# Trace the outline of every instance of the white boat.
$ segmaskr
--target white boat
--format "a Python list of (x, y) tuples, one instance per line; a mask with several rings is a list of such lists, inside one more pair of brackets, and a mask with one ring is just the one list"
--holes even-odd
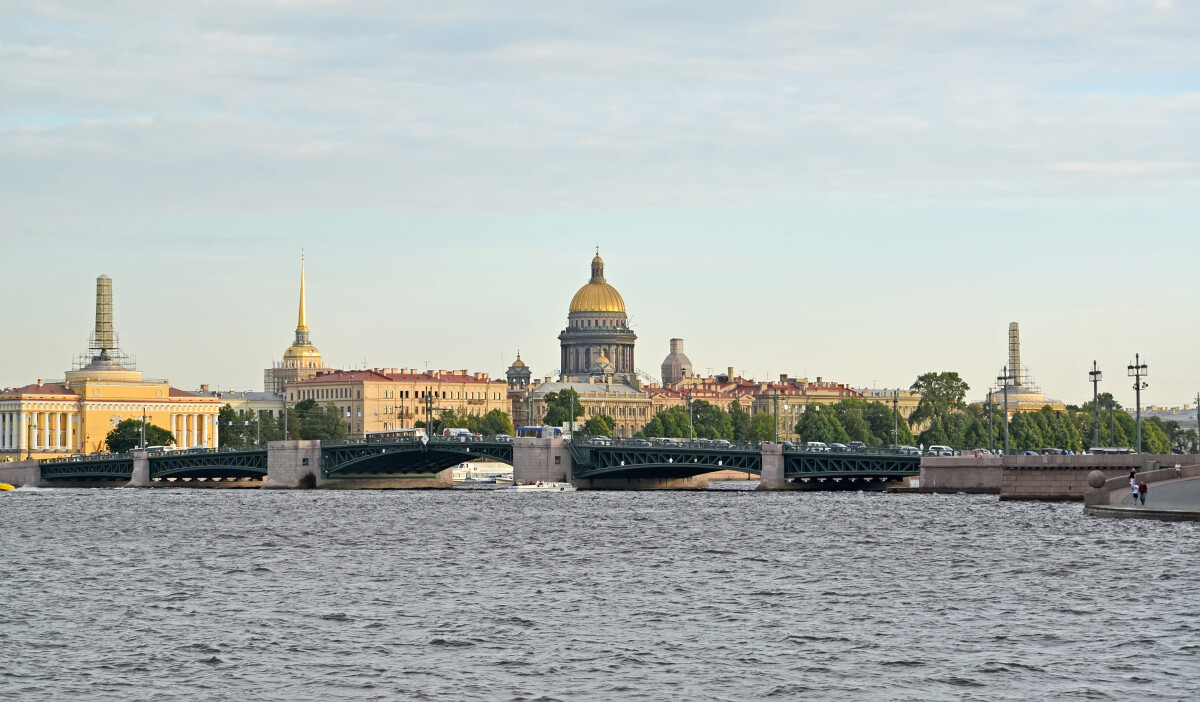
[(537, 481), (539, 482), (527, 484), (512, 485), (502, 489), (508, 491), (531, 492), (559, 492), (576, 491), (576, 489), (571, 483), (563, 482)]

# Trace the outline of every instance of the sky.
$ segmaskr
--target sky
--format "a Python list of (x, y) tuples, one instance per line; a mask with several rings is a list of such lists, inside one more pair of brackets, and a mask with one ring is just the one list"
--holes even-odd
[(0, 270), (1, 388), (61, 377), (85, 346), (92, 327), (95, 277), (113, 276), (117, 332), (143, 373), (184, 388), (262, 389), (262, 371), (292, 343), (302, 247), (306, 251), (309, 325), (314, 343), (335, 367), (465, 368), (500, 376), (519, 351), (538, 378), (554, 372), (570, 297), (586, 281), (596, 245), (629, 309), (640, 368), (657, 377), (671, 337), (681, 337), (698, 372), (736, 372), (763, 379), (784, 373), (868, 387), (906, 387), (924, 371), (958, 371), (980, 400), (1005, 363), (1008, 323), (1020, 322), (1024, 363), (1047, 395), (1075, 404), (1089, 399), (1092, 360), (1105, 374), (1099, 389), (1134, 403), (1126, 367), (1138, 352), (1151, 369), (1144, 404), (1191, 405), (1200, 389), (1198, 306), (1200, 297), (1200, 2), (1086, 0), (1067, 2), (452, 2), (253, 0), (64, 2), (9, 0), (0, 6)]

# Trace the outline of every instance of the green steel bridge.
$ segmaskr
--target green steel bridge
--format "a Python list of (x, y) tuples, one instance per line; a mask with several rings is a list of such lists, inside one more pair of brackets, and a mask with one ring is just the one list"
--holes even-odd
[[(197, 480), (262, 480), (267, 474), (267, 460), (268, 450), (265, 446), (233, 449), (151, 452), (148, 457), (150, 480), (162, 481)], [(132, 480), (135, 459), (132, 453), (62, 458), (42, 461), (40, 467), (42, 480), (50, 483)]]
[[(758, 476), (762, 473), (762, 448), (755, 444), (680, 443), (648, 446), (639, 441), (597, 442), (582, 440), (570, 443), (571, 475), (576, 478), (683, 478), (729, 469)], [(477, 437), (425, 437), (399, 439), (349, 441), (321, 446), (321, 476), (342, 479), (434, 474), (466, 461), (485, 460), (514, 465), (514, 442)], [(920, 474), (920, 457), (882, 449), (860, 452), (821, 453), (792, 450), (783, 451), (785, 477), (792, 482), (814, 483), (868, 480), (890, 481)], [(261, 480), (268, 475), (268, 447), (249, 447), (232, 449), (155, 452), (147, 456), (151, 481), (228, 480)], [(131, 453), (54, 459), (40, 462), (41, 477), (47, 483), (131, 480), (135, 459)]]
[[(726, 446), (704, 443), (644, 446), (628, 442), (593, 445), (585, 441), (571, 444), (573, 476), (580, 478), (684, 478), (715, 471), (730, 470), (756, 475), (762, 474), (762, 455), (760, 446), (753, 444), (733, 444)], [(785, 450), (783, 454), (785, 478), (792, 481), (817, 482), (851, 480), (895, 480), (920, 474), (920, 457), (886, 449), (874, 449), (860, 452), (808, 452), (800, 450)]]

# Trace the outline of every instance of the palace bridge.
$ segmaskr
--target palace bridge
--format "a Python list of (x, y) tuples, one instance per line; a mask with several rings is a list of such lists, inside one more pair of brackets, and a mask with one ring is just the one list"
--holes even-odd
[(47, 486), (118, 484), (133, 486), (216, 486), (229, 482), (241, 486), (359, 488), (453, 487), (452, 467), (467, 461), (492, 461), (513, 465), (515, 482), (544, 481), (571, 482), (581, 489), (699, 489), (707, 486), (707, 476), (720, 471), (733, 471), (760, 478), (760, 489), (868, 489), (920, 474), (920, 458), (885, 449), (856, 452), (826, 453), (786, 450), (779, 444), (729, 444), (702, 442), (645, 445), (636, 441), (620, 442), (523, 438), (500, 440), (477, 437), (423, 437), (374, 441), (350, 441), (323, 445), (318, 441), (273, 442), (267, 447), (156, 452), (136, 451), (127, 454), (71, 457), (37, 462), (37, 483)]

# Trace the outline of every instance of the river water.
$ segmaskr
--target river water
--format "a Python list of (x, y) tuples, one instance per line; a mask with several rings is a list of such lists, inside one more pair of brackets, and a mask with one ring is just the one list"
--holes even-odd
[(689, 492), (518, 494), (484, 490), (358, 492), (147, 490), (37, 490), (0, 494), (0, 700), (861, 700), (1194, 699), (1200, 692), (1200, 529), (1197, 525), (1086, 518), (1079, 503), (999, 503), (994, 496), (757, 493), (736, 489)]

